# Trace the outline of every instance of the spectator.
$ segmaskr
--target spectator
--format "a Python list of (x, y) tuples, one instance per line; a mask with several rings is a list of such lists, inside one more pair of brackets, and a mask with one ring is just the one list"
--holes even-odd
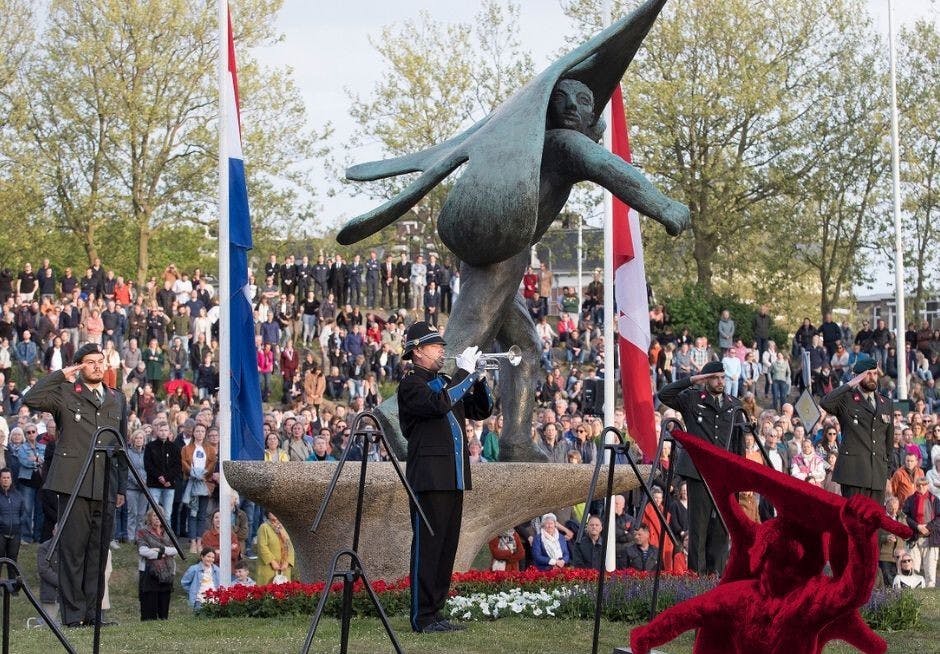
[(164, 367), (165, 357), (157, 338), (150, 338), (148, 347), (143, 354), (143, 358), (145, 365), (147, 382), (152, 387), (154, 394), (159, 393), (165, 376)]
[[(168, 615), (173, 583), (176, 572), (176, 564), (175, 559), (177, 552), (169, 536), (164, 530), (157, 514), (152, 510), (147, 510), (143, 523), (135, 536), (139, 557), (138, 570), (139, 574), (138, 589), (141, 621), (168, 619)], [(197, 583), (202, 586), (202, 578)], [(184, 580), (183, 587), (188, 587)], [(192, 568), (196, 568), (201, 565), (197, 564)], [(197, 591), (197, 599), (201, 595)]]
[(45, 456), (45, 444), (37, 441), (38, 431), (38, 426), (33, 424), (27, 424), (24, 430), (26, 441), (18, 448), (19, 471), (17, 477), (17, 486), (21, 493), (24, 506), (24, 510), (21, 534), (23, 542), (28, 543), (39, 542), (43, 519), (41, 508), (37, 500), (38, 491), (41, 487), (43, 482), (42, 473), (42, 466)]
[(650, 544), (650, 531), (647, 523), (640, 523), (637, 528), (635, 534), (636, 543), (627, 546), (627, 567), (633, 569), (640, 571), (652, 571), (656, 570), (658, 562), (658, 549)]
[(144, 449), (144, 467), (146, 474), (146, 482), (154, 499), (161, 507), (165, 516), (171, 516), (174, 503), (175, 488), (182, 475), (182, 467), (180, 447), (170, 440), (170, 429), (168, 423), (164, 420), (160, 420), (152, 426), (156, 437), (147, 444)]
[(917, 455), (912, 453), (906, 453), (904, 459), (904, 465), (893, 474), (890, 480), (891, 492), (903, 505), (908, 498), (916, 491), (915, 486), (921, 478), (924, 478), (924, 472), (920, 469)]
[(791, 470), (791, 474), (798, 479), (809, 482), (815, 485), (821, 486), (826, 476), (825, 462), (819, 454), (815, 450), (811, 441), (804, 438), (801, 445), (801, 452), (794, 456), (792, 460)]
[[(26, 520), (26, 505), (21, 494), (13, 485), (12, 472), (7, 468), (2, 468), (0, 472), (0, 557), (5, 557), (17, 562), (21, 541), (21, 531), (22, 525)], [(8, 566), (7, 575), (10, 580), (16, 578), (16, 574), (12, 566)]]
[(553, 275), (544, 262), (540, 263), (540, 270), (538, 274), (539, 316), (545, 316), (549, 315), (548, 300), (551, 294), (553, 283)]
[[(891, 586), (898, 571), (897, 561), (903, 553), (911, 556), (904, 550), (905, 542), (882, 528), (879, 532), (879, 568), (882, 574), (882, 579), (885, 586)], [(892, 520), (906, 523), (906, 518), (900, 510), (900, 504), (897, 498), (889, 495), (885, 503), (887, 516)]]
[(127, 522), (126, 537), (128, 542), (135, 542), (137, 531), (145, 525), (144, 521), (148, 505), (146, 496), (131, 471), (132, 467), (146, 484), (147, 475), (145, 461), (145, 432), (141, 428), (133, 432), (128, 440), (127, 454), (129, 463), (125, 503), (127, 514)]
[(256, 583), (249, 575), (249, 567), (247, 562), (243, 559), (234, 564), (232, 585), (237, 585), (249, 587), (257, 585)]
[(936, 579), (938, 556), (940, 549), (940, 500), (929, 491), (927, 478), (921, 477), (917, 479), (915, 492), (903, 503), (903, 510), (908, 524), (914, 532), (910, 553), (914, 569), (918, 570), (926, 579), (926, 587), (933, 589), (936, 585)]
[(182, 470), (186, 483), (181, 502), (190, 508), (188, 531), (191, 538), (190, 553), (199, 553), (202, 548), (201, 535), (205, 530), (209, 501), (216, 485), (211, 478), (214, 471), (217, 458), (216, 447), (206, 442), (207, 427), (198, 421), (193, 428), (192, 441), (183, 447), (181, 453)]
[(286, 530), (273, 512), (266, 511), (266, 520), (258, 530), (257, 537), (258, 568), (256, 574), (257, 584), (262, 585), (290, 581), (295, 563), (295, 556), (292, 543)]
[(187, 592), (189, 605), (197, 612), (205, 600), (206, 591), (217, 589), (221, 584), (221, 571), (215, 563), (215, 553), (211, 548), (205, 547), (199, 551), (200, 561), (190, 567), (184, 574), (181, 580), (181, 585)]
[[(213, 512), (210, 525), (202, 535), (201, 542), (203, 546), (212, 548), (216, 554), (216, 560), (220, 560), (221, 549), (220, 534), (221, 518), (220, 511), (217, 510)], [(231, 563), (233, 570), (241, 555), (241, 549), (235, 528), (238, 524), (233, 522), (231, 532), (231, 552), (230, 550)]]
[(898, 560), (898, 571), (892, 583), (893, 588), (898, 589), (909, 589), (926, 588), (925, 578), (914, 571), (913, 558), (909, 552), (902, 550)]
[(555, 568), (563, 568), (570, 562), (571, 556), (566, 537), (559, 532), (557, 525), (557, 517), (553, 512), (542, 515), (540, 528), (532, 543), (532, 557), (534, 566), (540, 570), (545, 571)]
[(718, 324), (718, 347), (722, 350), (726, 350), (733, 347), (735, 338), (735, 322), (731, 319), (729, 311), (726, 309), (722, 311)]
[(525, 550), (521, 538), (515, 529), (510, 528), (489, 541), (489, 547), (492, 557), (491, 570), (498, 571), (517, 572), (520, 568), (520, 563), (525, 557)]
[(592, 515), (588, 519), (585, 531), (585, 535), (580, 541), (574, 544), (571, 561), (573, 567), (578, 568), (598, 569), (601, 561), (605, 557), (602, 548), (601, 536), (603, 525), (600, 516)]
[(635, 542), (635, 522), (633, 516), (626, 511), (626, 501), (623, 495), (614, 495), (614, 518), (616, 565), (617, 569), (623, 569), (627, 568), (629, 564), (628, 555), (628, 547)]

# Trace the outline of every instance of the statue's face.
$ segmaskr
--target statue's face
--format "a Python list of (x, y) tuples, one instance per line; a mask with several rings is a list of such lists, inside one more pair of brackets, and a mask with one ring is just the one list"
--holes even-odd
[(549, 103), (547, 120), (549, 129), (572, 129), (587, 134), (590, 127), (595, 123), (594, 110), (594, 100), (592, 91), (584, 84), (575, 80), (563, 79), (554, 88)]

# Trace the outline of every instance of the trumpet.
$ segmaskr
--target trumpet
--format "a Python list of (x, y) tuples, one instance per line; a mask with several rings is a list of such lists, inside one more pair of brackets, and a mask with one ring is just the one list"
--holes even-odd
[[(512, 345), (507, 352), (495, 353), (485, 353), (481, 355), (477, 365), (478, 370), (498, 370), (500, 361), (505, 360), (511, 367), (517, 367), (520, 363), (522, 359), (522, 352), (520, 346)], [(457, 359), (453, 356), (445, 358), (449, 359)]]

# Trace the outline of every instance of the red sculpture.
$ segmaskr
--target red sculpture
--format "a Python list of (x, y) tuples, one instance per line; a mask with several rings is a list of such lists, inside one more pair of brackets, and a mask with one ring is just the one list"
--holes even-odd
[[(717, 506), (729, 529), (732, 547), (724, 576), (715, 589), (695, 598), (677, 604), (630, 634), (633, 654), (644, 654), (690, 629), (698, 629), (693, 654), (820, 654), (826, 642), (839, 638), (868, 654), (884, 654), (888, 644), (865, 624), (858, 610), (869, 599), (877, 573), (878, 550), (877, 533), (881, 527), (900, 537), (909, 538), (912, 532), (905, 524), (889, 520), (883, 507), (862, 495), (847, 499), (727, 452), (678, 430), (673, 435), (685, 448), (712, 491)], [(757, 525), (739, 507), (735, 493), (751, 490), (769, 498), (777, 510), (777, 517)], [(833, 576), (822, 573), (828, 558)]]

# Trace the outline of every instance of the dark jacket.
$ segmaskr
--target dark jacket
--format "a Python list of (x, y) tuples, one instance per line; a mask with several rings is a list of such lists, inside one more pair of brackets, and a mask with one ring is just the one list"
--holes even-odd
[[(736, 439), (732, 439), (732, 426), (736, 411), (741, 406), (739, 400), (724, 393), (720, 409), (712, 394), (692, 386), (691, 378), (686, 378), (664, 386), (658, 393), (658, 398), (663, 404), (680, 412), (687, 432), (712, 444), (730, 451)], [(677, 455), (675, 473), (684, 477), (700, 480), (701, 478), (687, 453), (680, 446)]]
[(465, 432), (465, 418), (481, 420), (489, 416), (494, 405), (485, 378), (459, 370), (453, 378), (416, 366), (403, 377), (398, 389), (399, 417), (403, 433), (408, 442), (406, 477), (416, 492), (436, 490), (471, 490), (469, 454)]
[(597, 569), (600, 561), (604, 559), (604, 554), (602, 546), (602, 541), (599, 537), (596, 543), (592, 542), (589, 536), (586, 533), (580, 542), (575, 541), (573, 547), (571, 547), (571, 565), (576, 568), (584, 568)]
[[(938, 498), (928, 491), (926, 501), (925, 512), (927, 520), (926, 525), (929, 531), (927, 538), (929, 547), (940, 547), (940, 498)], [(914, 518), (917, 499), (917, 492), (908, 497), (903, 506), (903, 510), (904, 516), (909, 527), (914, 530), (914, 538), (916, 539), (922, 536), (917, 530), (917, 523)]]
[(12, 486), (7, 492), (0, 491), (0, 537), (9, 536), (18, 536), (20, 532), (21, 521), (25, 516), (25, 506), (23, 498), (19, 491)]
[[(41, 378), (24, 396), (24, 403), (34, 410), (45, 411), (53, 414), (58, 429), (57, 444), (44, 487), (58, 493), (70, 494), (90, 450), (94, 446), (93, 438), (100, 428), (109, 427), (117, 430), (126, 443), (128, 409), (124, 394), (105, 386), (103, 403), (98, 406), (93, 392), (82, 381), (68, 382), (61, 370)], [(79, 491), (81, 497), (102, 501), (105, 454), (96, 453), (94, 469), (86, 477)], [(116, 456), (111, 463), (110, 495), (124, 494), (126, 487), (126, 460)], [(97, 444), (107, 445), (115, 442), (114, 433), (106, 432), (98, 437)]]
[(182, 478), (182, 472), (181, 451), (178, 445), (168, 439), (164, 441), (156, 438), (146, 445), (144, 451), (144, 466), (146, 473), (146, 483), (149, 488), (166, 488), (158, 481), (161, 476), (172, 485), (178, 480)]
[(894, 438), (893, 401), (875, 391), (877, 409), (872, 409), (862, 390), (845, 384), (826, 395), (820, 402), (820, 406), (838, 419), (843, 434), (832, 480), (840, 484), (874, 490), (883, 490), (889, 475), (889, 455), (892, 451)]
[[(538, 569), (544, 571), (551, 570), (550, 559), (545, 550), (542, 540), (541, 531), (535, 535), (532, 545), (532, 555), (533, 565)], [(564, 535), (559, 532), (558, 536), (562, 557), (567, 565), (571, 560), (571, 552), (566, 539)]]
[(658, 550), (654, 545), (649, 545), (644, 558), (644, 553), (637, 544), (627, 547), (628, 568), (635, 569), (641, 571), (655, 571), (658, 560)]

